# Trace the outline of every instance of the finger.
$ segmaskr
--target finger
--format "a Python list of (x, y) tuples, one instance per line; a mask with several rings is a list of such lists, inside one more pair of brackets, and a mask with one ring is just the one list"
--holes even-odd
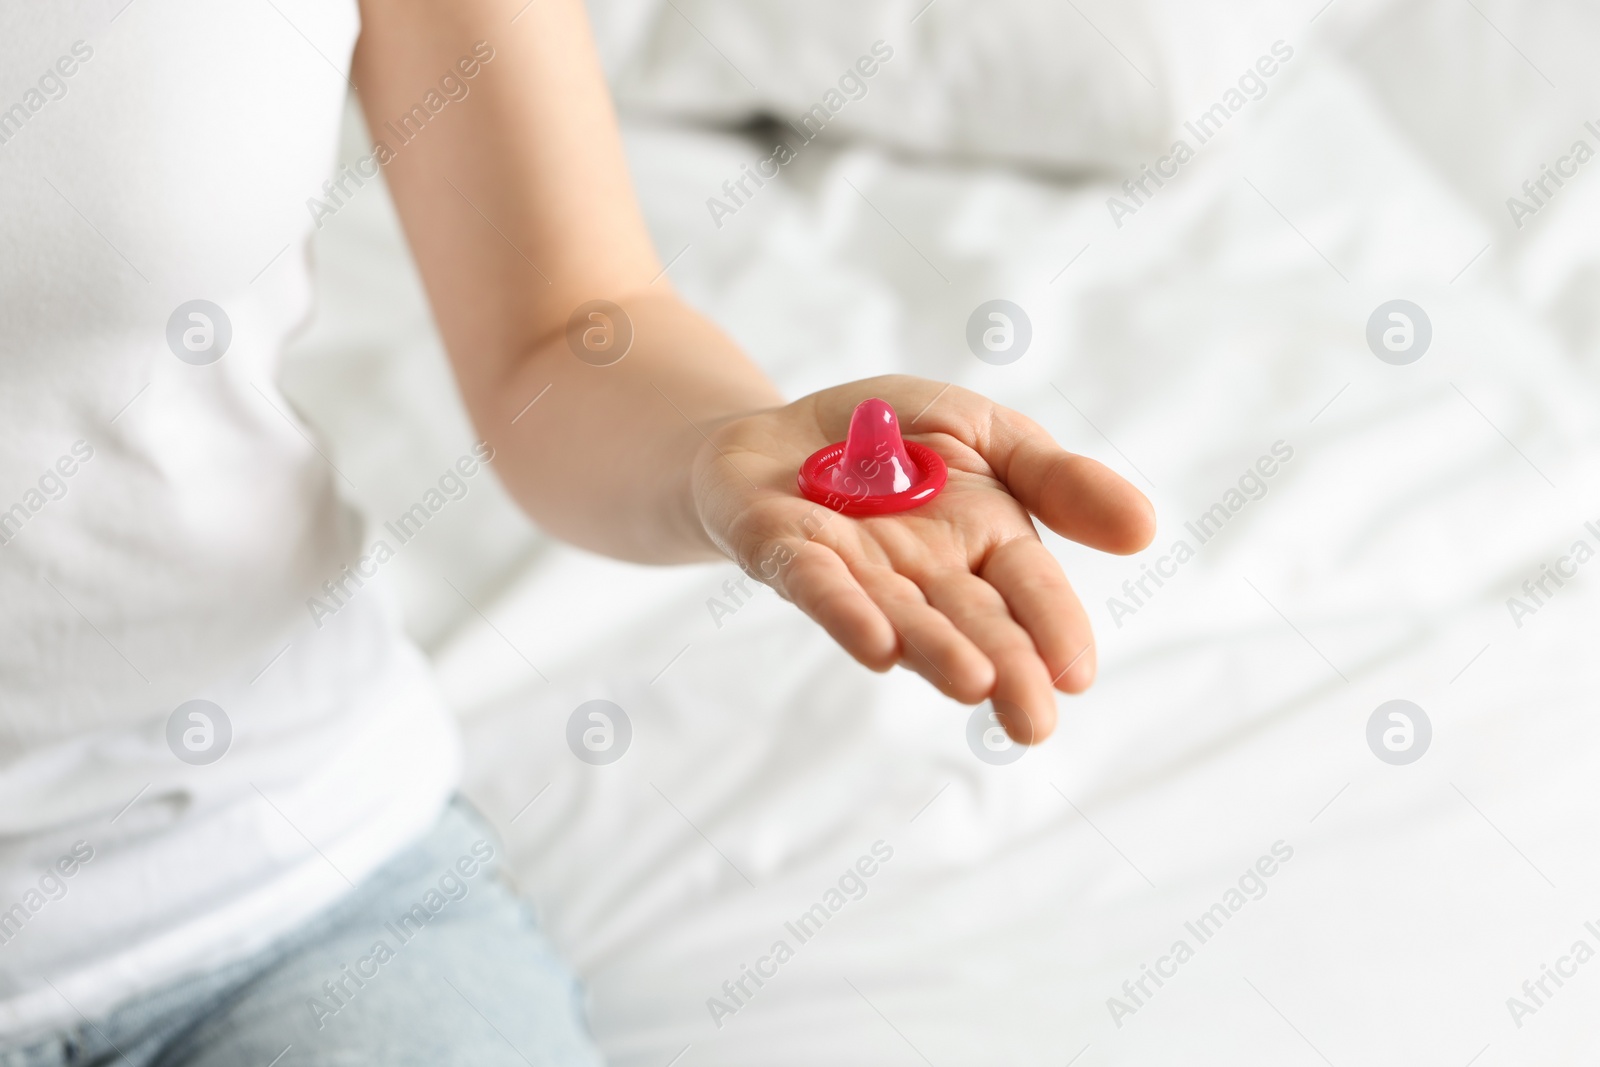
[(1145, 496), (1129, 482), (1098, 461), (1063, 450), (1042, 427), (1026, 417), (967, 390), (951, 387), (917, 419), (917, 431), (940, 431), (968, 444), (1020, 502), (1059, 535), (1096, 549), (1121, 554), (1138, 552), (1149, 544), (1155, 533), (1154, 510)]
[(1013, 619), (1000, 593), (986, 581), (970, 573), (951, 571), (934, 577), (922, 586), (930, 604), (946, 615), (993, 662), (996, 676), (992, 699), (1009, 736), (1022, 744), (1043, 741), (1055, 729), (1056, 707), (1047, 669), (1026, 630)]
[(1095, 549), (1124, 555), (1137, 552), (1148, 546), (1155, 536), (1155, 511), (1147, 498), (1127, 480), (1094, 459), (1066, 452), (1046, 436), (1023, 441), (1011, 453), (1000, 475), (1010, 492), (1046, 525), (1062, 536)]
[(843, 561), (834, 551), (815, 542), (805, 542), (792, 551), (792, 556), (776, 577), (778, 591), (814, 620), (855, 659), (874, 671), (886, 671), (897, 663), (899, 646), (894, 626), (868, 595)]
[(948, 617), (931, 606), (914, 582), (886, 567), (861, 568), (858, 578), (869, 595), (893, 625), (900, 639), (902, 662), (952, 698), (970, 704), (979, 702), (989, 695), (995, 683), (995, 667), (978, 647), (954, 625)]
[(1067, 693), (1081, 693), (1092, 683), (1097, 665), (1090, 621), (1055, 557), (1034, 537), (1018, 537), (994, 549), (977, 573), (1000, 593), (1014, 619), (1028, 632), (1050, 675), (1053, 686)]

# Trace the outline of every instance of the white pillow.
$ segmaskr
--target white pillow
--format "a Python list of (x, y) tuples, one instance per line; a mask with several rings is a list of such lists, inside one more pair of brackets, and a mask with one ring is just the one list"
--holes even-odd
[(634, 113), (723, 124), (740, 124), (765, 115), (792, 126), (787, 140), (795, 148), (811, 136), (869, 138), (913, 153), (1001, 161), (1056, 171), (1115, 171), (1134, 168), (1165, 146), (1171, 122), (1168, 80), (1156, 37), (1145, 28), (1145, 0), (1076, 0), (1072, 3), (1032, 3), (1022, 0), (821, 0), (809, 4), (776, 0), (590, 0), (590, 8), (619, 107)]

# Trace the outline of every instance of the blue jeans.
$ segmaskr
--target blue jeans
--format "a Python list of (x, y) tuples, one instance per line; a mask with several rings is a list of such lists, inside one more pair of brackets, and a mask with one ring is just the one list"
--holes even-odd
[(0, 1067), (325, 1067), (373, 1064), (388, 1067), (436, 1067), (452, 1064), (516, 1067), (598, 1067), (603, 1062), (583, 1023), (578, 985), (536, 926), (530, 910), (499, 880), (495, 834), (464, 803), (456, 802), (424, 839), (390, 862), (317, 919), (267, 950), (217, 972), (192, 977), (25, 1047), (0, 1050)]

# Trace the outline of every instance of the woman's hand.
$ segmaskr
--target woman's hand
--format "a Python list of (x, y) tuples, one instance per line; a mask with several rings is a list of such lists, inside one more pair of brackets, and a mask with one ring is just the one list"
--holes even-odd
[[(1096, 663), (1090, 622), (1059, 565), (1039, 539), (1029, 513), (1063, 536), (1099, 550), (1125, 554), (1148, 546), (1154, 532), (1154, 509), (1135, 487), (1095, 460), (1065, 452), (1033, 421), (967, 390), (909, 376), (885, 376), (826, 389), (785, 406), (726, 421), (710, 431), (696, 461), (693, 484), (700, 520), (715, 543), (747, 571), (805, 611), (857, 660), (877, 671), (904, 663), (956, 700), (971, 704), (992, 698), (1010, 737), (1025, 744), (1041, 741), (1053, 731), (1056, 715), (1052, 689), (1080, 693), (1093, 681)], [(947, 486), (933, 501), (909, 511), (880, 517), (845, 517), (799, 495), (796, 470), (813, 451), (843, 439), (856, 404), (875, 395), (894, 405), (905, 437), (938, 451), (950, 468)]]

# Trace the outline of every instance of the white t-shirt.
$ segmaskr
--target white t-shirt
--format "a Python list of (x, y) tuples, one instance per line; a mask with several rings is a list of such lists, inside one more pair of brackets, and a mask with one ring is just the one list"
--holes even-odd
[(337, 613), (314, 621), (306, 602), (356, 557), (362, 528), (338, 495), (338, 475), (274, 383), (281, 346), (310, 314), (307, 203), (330, 173), (358, 16), (354, 0), (276, 0), (271, 4), (218, 4), (195, 0), (103, 0), (0, 6), (0, 1037), (19, 1037), (247, 954), (323, 908), (428, 828), (454, 788), (459, 761), (456, 733), (420, 655), (403, 637), (377, 583), (347, 588)]

